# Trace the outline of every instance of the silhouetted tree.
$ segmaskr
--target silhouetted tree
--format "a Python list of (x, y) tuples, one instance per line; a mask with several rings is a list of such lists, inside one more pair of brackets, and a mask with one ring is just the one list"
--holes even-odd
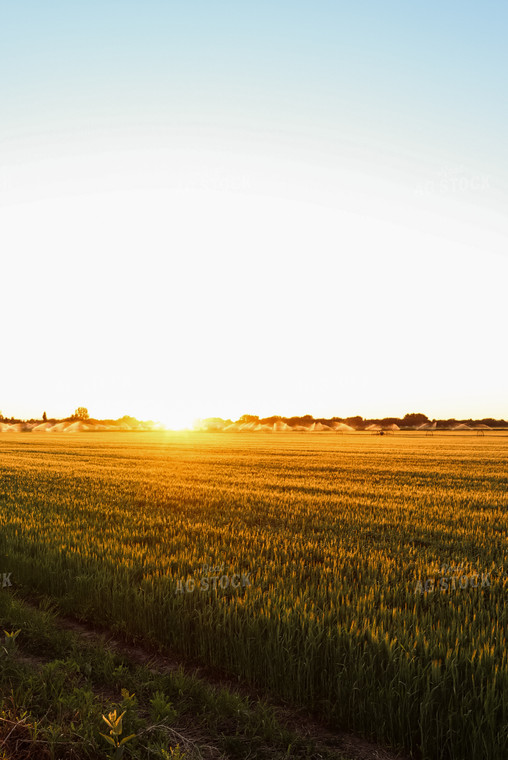
[(260, 422), (262, 424), (272, 424), (276, 422), (282, 421), (282, 417), (279, 415), (273, 415), (273, 416), (266, 418), (261, 419)]
[(44, 411), (42, 416), (43, 422), (47, 422), (47, 415), (46, 411)]
[(255, 415), (244, 414), (239, 418), (238, 422), (245, 423), (259, 422), (259, 416)]
[(353, 427), (358, 427), (362, 425), (364, 421), (363, 417), (358, 415), (346, 418), (345, 423)]
[(404, 416), (403, 421), (403, 425), (412, 426), (421, 425), (429, 421), (427, 415), (420, 413), (409, 413)]
[(80, 420), (86, 420), (89, 418), (89, 414), (87, 408), (83, 407), (78, 407), (75, 411), (74, 415), (75, 419)]

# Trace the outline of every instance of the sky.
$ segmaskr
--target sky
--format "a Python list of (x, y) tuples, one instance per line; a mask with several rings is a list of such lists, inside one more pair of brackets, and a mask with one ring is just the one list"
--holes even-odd
[(127, 414), (181, 428), (202, 417), (238, 418), (241, 414), (385, 417), (423, 411), (431, 418), (508, 418), (507, 291), (508, 278), (507, 153), (508, 6), (503, 2), (378, 2), (373, 0), (293, 2), (154, 1), (18, 2), (0, 9), (0, 411), (8, 417), (63, 417), (84, 405), (95, 418), (115, 418)]

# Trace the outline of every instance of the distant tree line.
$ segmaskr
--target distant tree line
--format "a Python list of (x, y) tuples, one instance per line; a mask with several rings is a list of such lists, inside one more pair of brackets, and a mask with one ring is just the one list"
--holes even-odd
[(41, 418), (36, 418), (24, 419), (12, 417), (8, 418), (3, 416), (2, 412), (0, 412), (0, 421), (8, 424), (27, 423), (36, 423), (47, 422), (53, 424), (61, 422), (71, 422), (82, 421), (91, 424), (98, 424), (115, 425), (125, 424), (135, 426), (139, 424), (154, 425), (154, 421), (140, 421), (136, 418), (132, 416), (126, 415), (115, 420), (111, 419), (97, 419), (90, 417), (87, 407), (78, 407), (74, 413), (64, 418), (48, 418), (46, 411), (44, 411)]
[(508, 428), (508, 421), (502, 419), (498, 420), (492, 418), (476, 419), (457, 419), (453, 418), (443, 419), (430, 419), (425, 413), (407, 413), (401, 418), (396, 417), (374, 418), (364, 418), (360, 415), (345, 417), (317, 418), (310, 414), (287, 417), (278, 415), (262, 418), (257, 415), (245, 414), (235, 421), (229, 419), (211, 418), (203, 421), (209, 426), (223, 427), (234, 422), (241, 423), (255, 423), (271, 425), (277, 422), (284, 422), (291, 427), (298, 426), (308, 427), (314, 423), (329, 425), (334, 422), (341, 422), (357, 429), (363, 429), (373, 424), (384, 426), (395, 424), (402, 428), (419, 426), (429, 422), (436, 423), (436, 429), (445, 428), (460, 424), (474, 425), (483, 424), (493, 428)]
[[(361, 430), (373, 424), (384, 426), (395, 424), (402, 428), (418, 426), (429, 422), (436, 423), (436, 429), (444, 429), (460, 424), (471, 426), (483, 424), (493, 428), (508, 428), (508, 421), (503, 419), (486, 418), (480, 419), (458, 419), (454, 418), (442, 419), (431, 419), (423, 413), (408, 413), (404, 417), (364, 418), (360, 415), (345, 417), (317, 418), (310, 414), (287, 417), (278, 415), (262, 418), (257, 415), (244, 414), (238, 420), (224, 419), (219, 417), (203, 420), (207, 427), (220, 429), (235, 422), (242, 423), (255, 423), (272, 425), (276, 422), (284, 422), (291, 427), (298, 426), (308, 427), (314, 423), (329, 425), (334, 422), (341, 422)], [(124, 423), (130, 426), (135, 426), (141, 422), (134, 417), (127, 415), (115, 420), (111, 419), (99, 419), (91, 418), (86, 407), (78, 407), (72, 415), (62, 419), (48, 418), (45, 410), (41, 419), (34, 418), (26, 419), (4, 417), (0, 411), (0, 421), (11, 424), (26, 422), (30, 423), (47, 422), (53, 424), (64, 421), (85, 421), (90, 424), (97, 424), (118, 425)], [(144, 423), (150, 425), (155, 423), (151, 420)]]

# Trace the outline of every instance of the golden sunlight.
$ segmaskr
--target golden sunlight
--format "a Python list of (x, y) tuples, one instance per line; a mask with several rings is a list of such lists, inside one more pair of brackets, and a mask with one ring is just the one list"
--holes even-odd
[(183, 430), (193, 430), (196, 420), (196, 415), (185, 411), (186, 410), (175, 410), (173, 409), (161, 414), (160, 419), (160, 423), (168, 430), (176, 431)]

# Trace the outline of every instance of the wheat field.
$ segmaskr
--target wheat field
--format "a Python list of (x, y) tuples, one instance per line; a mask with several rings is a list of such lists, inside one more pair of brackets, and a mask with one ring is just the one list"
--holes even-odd
[(62, 611), (224, 669), (287, 700), (312, 710), (332, 724), (431, 758), (507, 758), (508, 740), (507, 582), (508, 435), (440, 435), (216, 434), (196, 433), (84, 434), (73, 436), (8, 435), (0, 438), (0, 573), (21, 593), (50, 595)]

